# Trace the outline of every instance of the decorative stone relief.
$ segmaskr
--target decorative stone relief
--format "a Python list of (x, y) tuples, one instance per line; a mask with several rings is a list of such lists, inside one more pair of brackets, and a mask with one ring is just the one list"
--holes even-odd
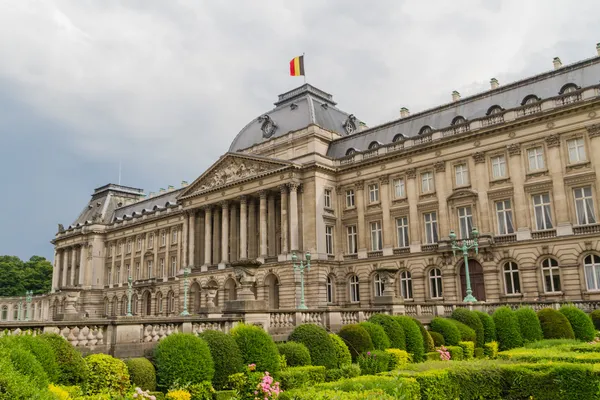
[(350, 114), (347, 118), (345, 122), (343, 123), (343, 127), (346, 132), (348, 135), (352, 134), (356, 131), (357, 127), (356, 118), (353, 114)]
[(550, 147), (556, 147), (560, 145), (560, 136), (557, 134), (552, 134), (550, 135), (549, 135), (545, 138), (547, 146)]
[(472, 155), (476, 164), (485, 162), (485, 153), (483, 152), (476, 152)]
[(439, 161), (434, 164), (434, 168), (435, 172), (445, 172), (446, 168), (446, 163), (443, 161)]
[(521, 145), (517, 143), (514, 143), (507, 146), (507, 149), (510, 156), (520, 155), (521, 153)]
[(411, 168), (406, 171), (406, 175), (408, 179), (415, 179), (416, 177), (416, 170), (415, 168)]
[(266, 114), (258, 118), (258, 122), (262, 124), (261, 126), (261, 130), (263, 133), (263, 137), (268, 139), (269, 138), (274, 134), (277, 129), (277, 125), (275, 123), (270, 117), (270, 116)]
[(591, 138), (593, 138), (597, 136), (600, 136), (600, 124), (594, 124), (586, 127), (586, 128), (588, 132), (588, 136)]
[(279, 168), (281, 168), (281, 166), (234, 158), (230, 158), (218, 166), (205, 177), (202, 180), (195, 191), (204, 191), (212, 188), (217, 187), (254, 176), (264, 172)]

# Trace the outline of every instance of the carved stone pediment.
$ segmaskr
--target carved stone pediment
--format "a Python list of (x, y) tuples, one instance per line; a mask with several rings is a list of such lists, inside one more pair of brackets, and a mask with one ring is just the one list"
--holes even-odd
[(459, 189), (454, 191), (451, 195), (447, 197), (447, 201), (449, 202), (470, 198), (476, 199), (478, 195), (475, 191), (468, 189)]

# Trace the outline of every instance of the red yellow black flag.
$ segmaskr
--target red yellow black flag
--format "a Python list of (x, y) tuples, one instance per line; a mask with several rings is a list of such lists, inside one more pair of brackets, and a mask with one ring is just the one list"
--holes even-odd
[(296, 57), (290, 61), (290, 75), (293, 76), (303, 76), (305, 75), (304, 66), (304, 55)]

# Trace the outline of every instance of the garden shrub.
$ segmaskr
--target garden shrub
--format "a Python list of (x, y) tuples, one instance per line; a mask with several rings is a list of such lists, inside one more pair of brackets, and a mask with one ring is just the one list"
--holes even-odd
[(57, 382), (59, 377), (59, 369), (53, 349), (47, 342), (35, 336), (27, 335), (15, 335), (3, 337), (1, 340), (2, 344), (10, 347), (19, 346), (28, 351), (36, 358), (43, 368), (50, 382)]
[(263, 372), (267, 371), (274, 375), (280, 370), (280, 363), (278, 350), (271, 336), (265, 330), (260, 327), (246, 324), (239, 324), (229, 332), (239, 348), (244, 365), (255, 364), (257, 371)]
[(382, 326), (386, 333), (390, 341), (391, 347), (406, 350), (405, 334), (402, 328), (398, 322), (392, 316), (385, 314), (375, 314), (370, 317), (368, 321)]
[(342, 327), (338, 335), (342, 338), (348, 347), (352, 356), (352, 360), (355, 361), (359, 354), (372, 350), (374, 350), (374, 346), (368, 331), (358, 324), (350, 324)]
[(279, 374), (279, 378), (280, 386), (283, 390), (287, 390), (314, 385), (325, 382), (326, 372), (326, 368), (323, 366), (301, 366), (299, 367), (291, 367), (281, 371)]
[(181, 389), (177, 389), (175, 390), (171, 390), (167, 393), (165, 398), (168, 400), (191, 400), (191, 394), (186, 390)]
[(394, 400), (397, 398), (387, 394), (382, 390), (379, 389), (359, 391), (345, 392), (338, 390), (325, 390), (311, 389), (307, 390), (303, 389), (297, 389), (295, 390), (283, 392), (278, 399), (281, 400)]
[(424, 351), (427, 352), (434, 351), (435, 349), (435, 345), (433, 340), (429, 332), (425, 327), (418, 319), (414, 318), (412, 318), (419, 328), (420, 331), (423, 338), (424, 347)]
[(384, 350), (390, 348), (391, 344), (389, 339), (383, 328), (379, 325), (366, 321), (359, 323), (359, 326), (363, 327), (368, 333), (373, 343), (374, 349), (380, 350)]
[[(318, 385), (315, 389), (320, 390), (334, 390), (349, 394), (367, 390), (369, 391), (376, 390), (380, 390), (394, 399), (413, 400), (420, 400), (419, 390), (419, 386), (414, 378), (399, 376), (368, 376), (364, 375), (353, 379), (345, 379), (340, 381), (327, 383)], [(348, 399), (344, 396), (334, 397), (336, 399)], [(320, 399), (319, 397), (314, 397), (309, 400)], [(365, 397), (358, 397), (355, 399), (365, 399)], [(379, 400), (376, 396), (373, 400)]]
[(393, 370), (404, 366), (410, 362), (410, 356), (408, 352), (404, 350), (390, 348), (385, 350), (391, 356), (389, 368), (391, 370)]
[(49, 380), (45, 370), (41, 364), (32, 353), (23, 347), (19, 346), (16, 346), (7, 348), (8, 354), (8, 358), (11, 362), (13, 367), (16, 372), (26, 376), (29, 378), (32, 384), (41, 389), (47, 387)]
[(383, 372), (388, 371), (391, 363), (391, 354), (385, 351), (378, 350), (368, 351), (370, 352), (361, 353), (357, 358), (357, 362), (361, 370), (361, 374), (366, 375), (374, 375)]
[(441, 359), (440, 353), (436, 351), (432, 351), (434, 352), (430, 352), (426, 353), (425, 357), (427, 361), (440, 361)]
[(279, 350), (280, 355), (285, 356), (286, 363), (288, 367), (292, 367), (307, 366), (311, 365), (311, 361), (310, 354), (307, 347), (304, 344), (296, 342), (288, 342), (286, 343), (281, 343), (277, 344), (278, 352)]
[(346, 378), (353, 378), (361, 375), (361, 371), (358, 364), (346, 364), (341, 367), (336, 369), (330, 369), (326, 370), (325, 378), (326, 382), (330, 382), (335, 381)]
[(236, 397), (236, 391), (234, 390), (225, 390), (221, 391), (216, 391), (214, 396), (214, 400), (234, 400)]
[(517, 318), (521, 335), (524, 343), (538, 341), (543, 339), (543, 335), (540, 323), (536, 313), (532, 308), (528, 307), (521, 307), (514, 312)]
[(475, 350), (475, 346), (473, 342), (466, 342), (463, 341), (459, 342), (459, 347), (461, 347), (463, 351), (463, 359), (465, 360), (469, 360), (473, 359)]
[(585, 312), (574, 306), (569, 306), (565, 305), (560, 308), (559, 312), (567, 318), (573, 330), (575, 338), (584, 341), (592, 341), (596, 335), (596, 331), (592, 320)]
[(232, 336), (216, 330), (206, 330), (199, 335), (207, 344), (209, 348), (211, 357), (214, 365), (214, 375), (212, 381), (213, 386), (217, 389), (228, 388), (228, 378), (230, 375), (244, 371), (245, 367), (241, 353), (236, 342)]
[(451, 318), (464, 324), (469, 327), (475, 331), (476, 338), (475, 343), (476, 347), (481, 347), (485, 343), (485, 339), (484, 330), (483, 324), (478, 316), (472, 311), (466, 308), (461, 307), (455, 309), (452, 314)]
[[(55, 400), (57, 397), (45, 388), (39, 387), (37, 383), (32, 382), (29, 376), (19, 373), (14, 367), (9, 357), (7, 349), (0, 351), (0, 399), (5, 400), (28, 400), (32, 399), (41, 400)], [(38, 361), (32, 356), (33, 362)]]
[(485, 358), (484, 349), (485, 348), (475, 348), (474, 351), (474, 358), (478, 359), (482, 359)]
[(335, 352), (335, 368), (341, 368), (346, 365), (350, 365), (352, 362), (351, 354), (347, 346), (344, 342), (338, 335), (332, 333), (328, 335), (332, 342)]
[(465, 359), (462, 347), (458, 346), (445, 346), (448, 352), (450, 353), (452, 362), (453, 361), (460, 361)]
[(418, 326), (411, 317), (405, 316), (394, 316), (395, 320), (401, 325), (405, 335), (406, 349), (412, 356), (413, 362), (420, 362), (424, 361), (425, 350), (422, 336)]
[(102, 394), (124, 394), (130, 388), (130, 379), (127, 367), (124, 362), (120, 360), (105, 354), (93, 354), (84, 358), (89, 370), (88, 377), (84, 385), (84, 393), (89, 395)]
[(446, 399), (459, 399), (459, 385), (454, 382), (450, 379), (448, 370), (441, 370), (431, 369), (418, 374), (414, 376), (419, 385), (421, 397), (423, 399), (431, 400)]
[(445, 345), (445, 343), (444, 336), (440, 333), (434, 331), (430, 331), (432, 332), (429, 332), (431, 338), (432, 338), (434, 345), (434, 347), (438, 347), (444, 345)]
[(493, 341), (484, 344), (484, 355), (490, 359), (496, 359), (498, 356), (498, 352), (499, 348), (498, 343), (499, 342)]
[(134, 387), (138, 387), (143, 390), (156, 391), (156, 372), (153, 364), (147, 358), (133, 358), (125, 361), (130, 377), (131, 382)]
[(196, 383), (184, 386), (183, 389), (189, 392), (192, 400), (213, 400), (215, 391), (210, 381), (204, 381), (206, 382)]
[(214, 375), (214, 365), (208, 345), (203, 339), (191, 334), (176, 333), (168, 336), (159, 342), (154, 351), (154, 360), (156, 367), (157, 383), (159, 388), (164, 389), (170, 388), (176, 385), (200, 383), (204, 381), (211, 381)]
[(476, 340), (476, 332), (468, 326), (465, 324), (461, 322), (456, 320), (450, 319), (451, 322), (459, 329), (460, 335), (462, 341), (470, 341), (475, 342)]
[(51, 333), (45, 333), (37, 337), (46, 342), (53, 350), (58, 367), (58, 378), (56, 382), (63, 385), (81, 385), (87, 379), (88, 369), (86, 364), (80, 352), (73, 347), (62, 335)]
[(474, 314), (479, 318), (482, 323), (484, 332), (484, 343), (491, 342), (496, 340), (496, 329), (494, 321), (492, 317), (488, 314), (484, 312), (478, 311), (473, 311)]
[(331, 338), (325, 329), (317, 325), (311, 324), (303, 324), (298, 326), (293, 330), (288, 339), (291, 341), (302, 343), (308, 348), (311, 358), (312, 364), (318, 366), (324, 366), (327, 368), (336, 368), (338, 359), (337, 358), (336, 346)]
[(596, 330), (600, 330), (600, 309), (599, 309), (592, 311), (590, 314), (590, 316), (592, 320)]
[(544, 338), (547, 339), (574, 339), (575, 337), (573, 330), (568, 319), (563, 314), (556, 310), (551, 308), (544, 308), (537, 313), (541, 326)]
[(517, 318), (511, 308), (504, 306), (496, 309), (493, 315), (494, 322), (496, 327), (496, 335), (500, 350), (507, 350), (522, 346), (523, 342), (521, 335)]
[(477, 363), (479, 364), (454, 365), (448, 372), (448, 376), (453, 385), (457, 385), (459, 393), (458, 398), (462, 400), (499, 399), (503, 399), (504, 383), (503, 374), (501, 368), (497, 365), (486, 363)]
[[(440, 317), (436, 317), (431, 320), (430, 326), (432, 331), (440, 333), (444, 339), (445, 345), (449, 345), (456, 346), (461, 339), (461, 332), (457, 326), (456, 321)], [(435, 343), (435, 337), (434, 340)]]

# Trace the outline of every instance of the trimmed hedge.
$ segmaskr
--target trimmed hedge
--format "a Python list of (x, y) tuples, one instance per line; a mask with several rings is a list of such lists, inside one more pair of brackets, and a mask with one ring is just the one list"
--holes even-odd
[[(410, 378), (398, 376), (363, 376), (352, 379), (346, 379), (336, 382), (327, 383), (318, 385), (315, 389), (318, 391), (312, 393), (312, 397), (280, 397), (281, 400), (290, 399), (322, 400), (326, 399), (347, 400), (351, 399), (362, 400), (396, 399), (411, 400), (420, 400), (419, 386), (414, 378)], [(332, 390), (339, 391), (337, 397), (319, 397), (323, 390)], [(379, 390), (380, 396), (369, 397), (364, 395), (365, 391), (374, 391)], [(362, 393), (363, 396), (353, 397), (346, 397), (349, 395)]]
[(484, 348), (475, 348), (474, 351), (474, 358), (479, 359), (485, 359)]
[(547, 339), (574, 339), (575, 337), (573, 330), (568, 319), (563, 314), (556, 310), (551, 308), (545, 308), (536, 313), (540, 322), (544, 338)]
[(312, 364), (318, 366), (324, 366), (329, 369), (338, 367), (338, 354), (336, 350), (336, 346), (325, 329), (319, 326), (312, 324), (302, 324), (295, 328), (290, 335), (288, 340), (304, 344), (308, 349), (310, 353)]
[(289, 367), (311, 366), (311, 361), (310, 354), (307, 347), (304, 344), (296, 342), (288, 342), (284, 343), (278, 343), (277, 346), (280, 355), (285, 356), (287, 365)]
[[(430, 332), (429, 333), (431, 338), (432, 338), (434, 345), (434, 347), (438, 347), (444, 345), (445, 345), (445, 341), (444, 336), (440, 333), (432, 331)], [(435, 351), (435, 349), (431, 351)]]
[(533, 309), (529, 307), (521, 307), (514, 312), (517, 318), (521, 335), (524, 343), (538, 341), (543, 339), (543, 335), (539, 319), (538, 319), (537, 315)]
[(350, 324), (342, 327), (338, 335), (345, 341), (352, 356), (352, 360), (355, 361), (359, 354), (369, 351), (374, 350), (374, 346), (368, 331), (358, 324)]
[(418, 326), (411, 317), (405, 316), (394, 316), (395, 320), (401, 325), (405, 335), (406, 347), (406, 351), (412, 354), (413, 360), (415, 362), (420, 362), (424, 361), (425, 350), (422, 336)]
[(513, 348), (522, 346), (523, 342), (520, 331), (518, 320), (511, 308), (504, 306), (495, 310), (493, 317), (496, 328), (496, 335), (500, 350), (508, 350)]
[(154, 361), (156, 366), (156, 370), (158, 387), (162, 389), (169, 389), (176, 381), (193, 384), (208, 381), (212, 381), (214, 374), (214, 365), (208, 345), (203, 339), (191, 334), (176, 333), (168, 336), (160, 341), (154, 350)]
[(347, 346), (344, 342), (338, 335), (332, 333), (328, 335), (332, 342), (335, 352), (335, 361), (334, 359), (335, 368), (342, 368), (352, 363), (352, 358), (349, 350)]
[(590, 313), (590, 316), (593, 322), (594, 326), (596, 330), (600, 330), (600, 309), (596, 309), (598, 310), (595, 310)]
[(464, 353), (462, 347), (458, 346), (446, 346), (447, 351), (450, 353), (451, 359), (451, 360), (456, 361), (462, 361), (464, 358)]
[(573, 330), (576, 339), (587, 341), (592, 341), (596, 335), (596, 331), (592, 320), (585, 312), (574, 306), (562, 306), (559, 311), (561, 313), (567, 318)]
[(6, 348), (8, 351), (8, 359), (10, 360), (15, 371), (27, 377), (36, 388), (41, 389), (48, 387), (49, 380), (45, 370), (41, 364), (31, 352), (20, 346), (15, 346), (10, 348)]
[[(0, 350), (0, 398), (4, 400), (27, 400), (31, 399), (42, 400), (56, 400), (55, 396), (47, 390), (47, 385), (42, 388), (35, 383), (27, 376), (18, 372), (12, 363), (7, 349)], [(32, 357), (33, 362), (39, 364), (33, 355)]]
[(446, 345), (456, 346), (461, 339), (461, 332), (455, 323), (456, 321), (440, 317), (436, 317), (431, 320), (430, 326), (432, 331), (440, 333), (443, 337)]
[(485, 342), (484, 328), (483, 324), (478, 316), (472, 311), (466, 308), (457, 308), (452, 312), (451, 318), (464, 324), (474, 330), (476, 337), (475, 343), (476, 347), (482, 347)]
[(479, 311), (473, 311), (475, 315), (479, 318), (482, 323), (484, 332), (484, 343), (490, 342), (496, 340), (496, 329), (495, 324), (493, 318), (489, 314)]
[(36, 337), (46, 342), (52, 349), (54, 353), (58, 367), (58, 378), (56, 383), (67, 386), (76, 385), (82, 385), (87, 378), (89, 371), (81, 353), (72, 346), (62, 335), (51, 333), (45, 333)]
[(156, 391), (156, 373), (154, 365), (146, 358), (132, 358), (125, 361), (130, 377), (130, 381), (134, 387), (138, 387), (143, 390)]
[(375, 314), (370, 317), (368, 321), (382, 326), (390, 340), (391, 346), (393, 348), (397, 348), (402, 350), (406, 350), (406, 343), (405, 334), (402, 328), (398, 323), (392, 316), (385, 314)]
[(0, 345), (4, 345), (12, 348), (16, 346), (20, 347), (28, 351), (38, 360), (45, 372), (50, 382), (57, 382), (59, 378), (60, 372), (56, 357), (52, 347), (48, 342), (35, 336), (27, 335), (15, 335), (11, 336), (5, 336), (0, 341)]
[(357, 362), (361, 370), (361, 374), (366, 375), (375, 375), (382, 372), (388, 371), (392, 360), (392, 355), (385, 351), (378, 350), (368, 351), (370, 352), (361, 353), (357, 358)]
[(359, 326), (363, 327), (368, 333), (373, 343), (374, 349), (380, 350), (384, 350), (390, 348), (391, 344), (389, 339), (383, 328), (379, 325), (366, 321), (359, 323)]
[(390, 360), (389, 369), (392, 370), (402, 367), (406, 365), (410, 362), (410, 356), (408, 352), (404, 350), (390, 348), (385, 350), (386, 352), (390, 354), (391, 358)]
[(484, 348), (483, 348), (485, 356), (491, 359), (496, 359), (498, 356), (498, 351), (499, 349), (498, 342), (494, 341), (487, 343), (484, 344)]
[(435, 351), (435, 345), (430, 333), (425, 327), (418, 319), (414, 318), (412, 318), (419, 328), (420, 331), (423, 338), (424, 348), (425, 352)]
[(199, 335), (208, 345), (211, 357), (213, 361), (215, 372), (212, 381), (213, 387), (217, 389), (229, 388), (228, 376), (244, 371), (245, 367), (240, 350), (236, 342), (232, 336), (216, 330), (206, 330)]
[(346, 378), (352, 378), (357, 377), (361, 375), (360, 367), (356, 364), (346, 364), (341, 367), (336, 369), (330, 369), (326, 370), (326, 374), (325, 378), (326, 382), (337, 381)]
[(303, 366), (299, 367), (291, 367), (281, 371), (278, 377), (281, 389), (286, 390), (309, 386), (313, 386), (317, 384), (325, 382), (326, 368), (322, 366)]
[(463, 359), (468, 360), (469, 360), (473, 359), (475, 350), (475, 346), (473, 342), (468, 341), (468, 342), (461, 341), (459, 344), (463, 352)]
[(460, 332), (460, 336), (462, 341), (470, 341), (475, 342), (476, 340), (476, 334), (475, 330), (474, 330), (465, 324), (461, 322), (456, 320), (450, 319), (451, 322), (456, 325)]
[(130, 389), (130, 377), (125, 362), (105, 354), (93, 354), (84, 358), (89, 370), (89, 374), (84, 386), (84, 393), (88, 395), (103, 394), (118, 394), (123, 395)]

